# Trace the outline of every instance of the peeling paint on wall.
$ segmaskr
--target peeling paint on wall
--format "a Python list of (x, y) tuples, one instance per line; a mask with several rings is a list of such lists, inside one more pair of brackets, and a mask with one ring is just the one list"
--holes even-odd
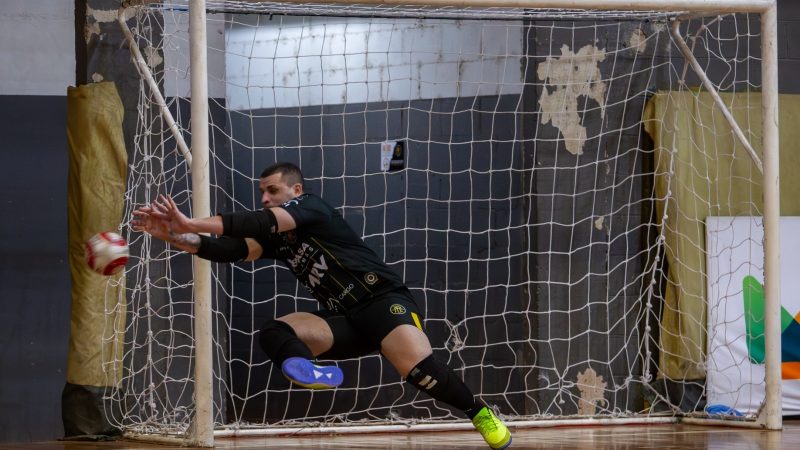
[(152, 69), (156, 68), (164, 61), (162, 56), (159, 50), (151, 46), (147, 46), (143, 51), (143, 55), (147, 62), (148, 66)]
[(99, 23), (95, 22), (91, 22), (87, 21), (84, 27), (84, 38), (86, 43), (89, 44), (93, 35), (100, 35), (100, 28)]
[(595, 415), (598, 403), (605, 405), (607, 401), (603, 395), (607, 385), (602, 376), (597, 374), (592, 368), (588, 368), (583, 372), (578, 374), (576, 384), (580, 393), (581, 401), (578, 406), (578, 415)]
[(118, 10), (101, 10), (95, 9), (87, 5), (87, 10), (86, 14), (87, 18), (86, 24), (84, 30), (84, 35), (86, 43), (88, 44), (94, 35), (99, 35), (101, 32), (99, 24), (102, 23), (113, 22), (117, 20), (118, 14)]
[(632, 33), (628, 40), (627, 47), (634, 49), (638, 53), (642, 53), (646, 50), (647, 42), (647, 37), (644, 32), (640, 28), (635, 28)]
[(111, 10), (100, 10), (92, 8), (87, 5), (87, 17), (91, 17), (97, 22), (101, 23), (108, 22), (113, 22), (117, 20), (118, 14), (118, 10), (115, 9)]
[[(579, 155), (583, 153), (583, 146), (586, 139), (586, 128), (582, 126), (582, 119), (578, 111), (578, 97), (587, 96), (601, 106), (601, 117), (604, 113), (606, 84), (601, 79), (599, 63), (605, 60), (605, 51), (589, 44), (581, 48), (577, 53), (573, 53), (567, 45), (562, 45), (561, 50), (561, 57), (548, 57), (544, 62), (539, 64), (537, 71), (538, 78), (545, 83), (539, 103), (542, 112), (541, 124), (550, 123), (561, 131), (567, 149), (571, 154)], [(551, 92), (548, 87), (556, 87)]]
[(602, 216), (600, 217), (599, 217), (595, 220), (594, 225), (597, 230), (601, 230), (603, 229), (604, 221), (604, 217)]

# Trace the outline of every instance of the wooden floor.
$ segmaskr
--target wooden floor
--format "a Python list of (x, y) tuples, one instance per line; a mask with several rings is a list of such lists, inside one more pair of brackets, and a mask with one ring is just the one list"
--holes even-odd
[[(511, 449), (517, 450), (526, 449), (714, 449), (724, 450), (745, 449), (800, 449), (800, 420), (784, 421), (784, 431), (773, 432), (727, 427), (712, 427), (689, 425), (628, 425), (596, 427), (592, 426), (513, 430), (513, 442)], [(383, 450), (390, 449), (439, 450), (443, 449), (484, 450), (488, 448), (476, 432), (415, 432), (411, 433), (392, 433), (373, 435), (347, 435), (331, 436), (220, 438), (216, 440), (216, 448), (241, 450), (298, 449), (352, 450), (365, 449)], [(82, 442), (66, 441), (23, 444), (0, 444), (0, 450), (132, 450), (149, 449), (172, 450), (188, 449), (184, 447), (147, 444), (125, 440), (106, 442)]]

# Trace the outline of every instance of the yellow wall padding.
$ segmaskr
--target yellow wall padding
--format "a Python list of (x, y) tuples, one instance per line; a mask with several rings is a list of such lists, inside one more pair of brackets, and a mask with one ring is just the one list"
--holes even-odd
[(84, 242), (96, 232), (116, 230), (122, 221), (127, 162), (127, 157), (122, 130), (123, 106), (113, 82), (102, 82), (68, 89), (67, 130), (69, 150), (68, 199), (68, 238), (72, 291), (71, 327), (68, 354), (67, 383), (88, 386), (117, 386), (122, 369), (120, 363), (103, 368), (103, 362), (120, 361), (122, 350), (121, 340), (124, 336), (125, 304), (124, 299), (124, 280), (117, 276), (109, 284), (109, 278), (92, 272), (84, 260)]
[[(660, 376), (675, 379), (705, 379), (706, 323), (706, 293), (705, 218), (711, 216), (763, 215), (762, 177), (746, 150), (735, 137), (720, 111), (707, 92), (685, 91), (681, 92), (660, 92), (649, 100), (645, 113), (645, 128), (655, 143), (656, 198), (665, 198), (671, 189), (665, 231), (666, 256), (669, 265), (668, 280), (661, 326)], [(780, 162), (781, 216), (800, 215), (800, 95), (780, 95)], [(722, 97), (757, 153), (761, 156), (761, 97), (759, 93), (722, 93)], [(663, 214), (665, 205), (662, 201), (656, 208), (659, 221)], [(671, 151), (674, 155), (672, 162), (673, 177), (668, 177)]]

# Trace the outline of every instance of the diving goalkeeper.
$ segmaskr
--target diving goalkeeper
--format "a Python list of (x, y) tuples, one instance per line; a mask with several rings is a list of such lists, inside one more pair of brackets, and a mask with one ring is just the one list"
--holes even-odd
[[(335, 388), (343, 382), (343, 372), (337, 367), (314, 364), (315, 359), (337, 360), (358, 357), (378, 351), (389, 361), (406, 381), (435, 399), (457, 408), (466, 414), (491, 448), (504, 449), (512, 443), (510, 432), (488, 407), (476, 400), (472, 392), (454, 372), (433, 356), (430, 343), (422, 328), (419, 310), (412, 295), (400, 277), (385, 264), (352, 229), (338, 212), (318, 196), (304, 192), (304, 180), (300, 168), (290, 163), (278, 163), (265, 169), (260, 176), (259, 186), (263, 210), (226, 213), (206, 218), (190, 218), (184, 215), (169, 196), (162, 196), (150, 205), (134, 211), (133, 228), (168, 242), (177, 248), (215, 262), (252, 261), (264, 257), (282, 261), (325, 308), (316, 312), (295, 312), (268, 322), (260, 329), (259, 342), (264, 351), (292, 383), (311, 389)], [(210, 233), (220, 237), (208, 237), (198, 233)]]

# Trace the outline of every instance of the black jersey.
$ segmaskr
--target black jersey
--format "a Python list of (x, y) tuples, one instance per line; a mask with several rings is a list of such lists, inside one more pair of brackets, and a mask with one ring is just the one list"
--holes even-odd
[(269, 234), (255, 238), (263, 248), (262, 258), (270, 258), (284, 262), (314, 297), (330, 310), (341, 311), (390, 291), (406, 288), (401, 278), (383, 262), (373, 250), (369, 248), (344, 220), (340, 213), (319, 197), (312, 194), (304, 194), (281, 205), (294, 219), (297, 228), (286, 232)]

